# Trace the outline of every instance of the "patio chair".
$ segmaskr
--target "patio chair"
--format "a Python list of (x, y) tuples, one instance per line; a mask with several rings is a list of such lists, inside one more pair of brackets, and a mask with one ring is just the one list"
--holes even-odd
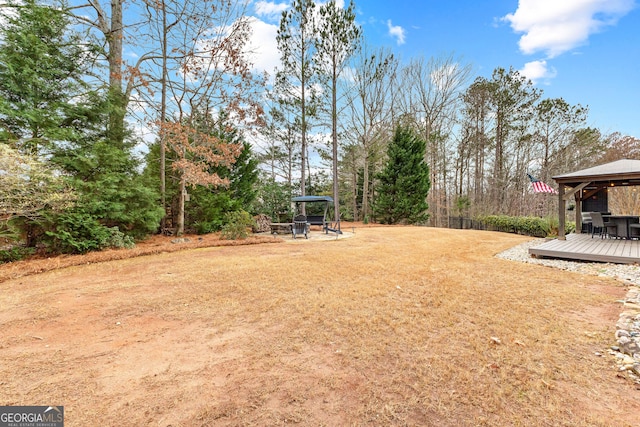
[(635, 238), (640, 239), (640, 223), (634, 223), (636, 222), (629, 224), (629, 234), (630, 232), (629, 238), (633, 239)]
[[(613, 236), (617, 237), (617, 225), (611, 222), (604, 222), (601, 212), (591, 212), (592, 227), (591, 238), (597, 231), (601, 238)], [(613, 230), (614, 232), (610, 234), (609, 230)]]
[[(582, 224), (586, 226), (586, 232), (591, 234), (592, 230), (592, 223), (591, 212), (582, 212), (581, 215), (582, 220)], [(582, 227), (580, 231), (583, 231)]]
[(307, 217), (304, 215), (298, 215), (294, 217), (292, 228), (293, 238), (295, 239), (299, 233), (304, 235), (307, 240), (308, 238), (309, 225), (307, 221)]

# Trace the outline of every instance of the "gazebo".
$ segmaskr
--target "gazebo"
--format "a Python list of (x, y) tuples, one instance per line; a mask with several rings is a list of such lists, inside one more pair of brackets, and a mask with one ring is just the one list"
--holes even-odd
[(565, 204), (571, 197), (575, 197), (576, 205), (575, 209), (576, 215), (576, 233), (580, 233), (581, 229), (578, 225), (585, 204), (590, 211), (608, 211), (607, 189), (616, 186), (640, 186), (640, 160), (623, 159), (616, 161), (566, 174), (551, 177), (559, 186), (558, 193), (559, 202), (558, 204), (559, 222), (558, 239), (565, 240)]
[(333, 202), (333, 198), (329, 196), (324, 196), (310, 195), (308, 196), (300, 196), (292, 198), (292, 202), (299, 203), (319, 203), (324, 204), (324, 211), (322, 215), (307, 215), (307, 222), (311, 225), (319, 225), (326, 234), (329, 231), (339, 234), (343, 234), (340, 228), (340, 222), (339, 218), (332, 223), (327, 216), (329, 204)]

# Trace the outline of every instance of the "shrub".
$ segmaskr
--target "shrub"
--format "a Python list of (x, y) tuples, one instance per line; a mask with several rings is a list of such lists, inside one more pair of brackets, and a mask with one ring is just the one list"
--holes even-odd
[(95, 218), (83, 213), (65, 213), (57, 216), (52, 230), (46, 231), (49, 249), (53, 252), (57, 253), (80, 254), (102, 249), (107, 246), (107, 242), (111, 234), (108, 228), (99, 223)]
[(35, 253), (35, 248), (32, 248), (20, 246), (16, 246), (6, 249), (0, 250), (0, 264), (11, 262), (18, 261), (27, 257)]
[(249, 233), (249, 229), (254, 225), (254, 221), (248, 212), (241, 210), (239, 211), (230, 212), (225, 215), (225, 224), (222, 228), (221, 235), (224, 239), (230, 240), (243, 239), (247, 237)]
[(65, 213), (57, 216), (53, 222), (53, 229), (46, 232), (49, 250), (55, 253), (81, 254), (93, 251), (97, 251), (112, 247), (115, 248), (129, 248), (134, 246), (134, 242), (132, 238), (121, 232), (117, 226), (109, 228), (105, 226), (92, 216), (81, 212), (75, 212), (73, 213)]
[[(504, 215), (490, 215), (479, 219), (485, 226), (489, 230), (499, 231), (519, 234), (537, 237), (544, 237), (557, 235), (558, 229), (558, 223), (557, 219), (551, 218), (529, 217), (512, 217)], [(575, 223), (567, 221), (565, 233), (569, 233), (575, 230)]]
[(185, 219), (185, 226), (199, 234), (205, 234), (220, 231), (225, 223), (225, 215), (229, 212), (237, 211), (241, 209), (240, 203), (232, 198), (228, 191), (222, 191), (214, 193), (208, 188), (200, 186), (192, 190), (190, 194), (191, 199), (189, 203), (189, 207)]
[(135, 245), (134, 239), (130, 236), (126, 235), (120, 231), (118, 227), (112, 227), (108, 229), (111, 234), (109, 238), (107, 243), (107, 247), (116, 248), (125, 248), (129, 249), (134, 247)]

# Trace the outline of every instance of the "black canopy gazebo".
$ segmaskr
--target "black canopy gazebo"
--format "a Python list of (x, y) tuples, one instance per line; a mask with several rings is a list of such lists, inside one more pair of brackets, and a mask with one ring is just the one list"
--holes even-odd
[(308, 195), (310, 196), (300, 196), (292, 198), (292, 201), (298, 203), (324, 203), (324, 211), (322, 215), (307, 215), (307, 222), (311, 225), (317, 225), (322, 226), (322, 230), (326, 233), (329, 231), (341, 234), (339, 218), (335, 220), (334, 226), (328, 219), (327, 216), (329, 204), (333, 202), (333, 198), (329, 196)]

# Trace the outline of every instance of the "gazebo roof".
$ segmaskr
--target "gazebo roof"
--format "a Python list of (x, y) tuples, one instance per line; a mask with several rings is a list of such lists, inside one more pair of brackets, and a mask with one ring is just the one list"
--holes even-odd
[(587, 182), (610, 182), (618, 184), (626, 183), (632, 185), (640, 185), (640, 160), (621, 159), (620, 160), (589, 168), (562, 175), (552, 177), (557, 183), (561, 183), (570, 186)]
[(309, 196), (299, 196), (292, 198), (293, 203), (294, 202), (323, 202), (332, 203), (333, 201), (332, 197), (328, 196), (319, 196), (311, 195)]

